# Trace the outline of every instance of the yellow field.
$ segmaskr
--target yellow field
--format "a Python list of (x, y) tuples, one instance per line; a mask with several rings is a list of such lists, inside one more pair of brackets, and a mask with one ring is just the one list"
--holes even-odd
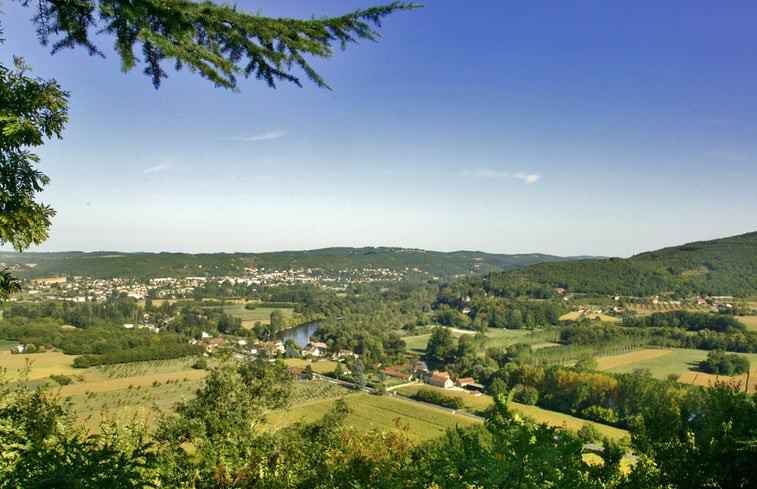
[(310, 361), (302, 359), (286, 359), (285, 362), (287, 366), (290, 366), (304, 369), (307, 365), (311, 365), (313, 372), (321, 374), (330, 374), (335, 370), (336, 366), (336, 362), (328, 360), (322, 360), (315, 362)]
[(622, 366), (665, 356), (671, 354), (670, 350), (647, 349), (623, 354), (603, 357), (597, 359), (597, 365), (599, 370), (606, 370)]
[[(720, 375), (709, 374), (701, 372), (689, 371), (682, 375), (677, 382), (705, 386), (713, 385), (718, 382), (724, 382), (735, 385), (739, 383), (743, 390), (746, 384), (747, 378), (747, 374), (732, 377)], [(750, 370), (749, 379), (749, 387), (748, 391), (752, 393), (757, 393), (757, 368)]]
[(748, 330), (753, 331), (757, 331), (757, 316), (737, 316), (736, 319), (746, 325)]
[[(28, 374), (28, 380), (36, 382), (47, 380), (53, 387), (50, 392), (69, 403), (80, 424), (93, 431), (104, 416), (122, 419), (140, 412), (149, 424), (157, 421), (157, 413), (171, 410), (176, 402), (191, 395), (200, 385), (207, 372), (191, 368), (194, 358), (186, 358), (101, 366), (84, 369), (75, 369), (72, 365), (75, 356), (54, 352), (14, 355), (7, 351), (0, 351), (0, 367), (6, 369), (5, 378), (10, 381), (18, 380), (22, 370), (26, 367), (27, 360), (31, 362)], [(48, 377), (52, 375), (65, 375), (72, 381), (71, 385), (59, 386)]]
[(66, 385), (59, 388), (60, 395), (64, 397), (83, 395), (90, 393), (100, 393), (123, 390), (136, 387), (145, 387), (150, 386), (157, 382), (162, 383), (169, 381), (182, 381), (203, 379), (207, 374), (206, 370), (190, 369), (182, 371), (150, 375), (145, 375), (112, 379), (100, 379)]
[(545, 348), (556, 347), (561, 346), (561, 344), (560, 343), (550, 342), (545, 342), (541, 343), (530, 344), (532, 350), (537, 350)]
[(697, 312), (695, 311), (705, 312), (710, 310), (708, 305), (684, 304), (676, 304), (664, 302), (661, 302), (657, 304), (628, 304), (626, 309), (641, 313), (649, 313), (670, 311), (683, 310)]
[(9, 380), (14, 380), (18, 378), (21, 372), (26, 367), (27, 362), (31, 362), (31, 368), (29, 374), (29, 380), (35, 380), (45, 378), (53, 374), (77, 375), (85, 373), (80, 369), (76, 369), (72, 367), (75, 356), (70, 355), (66, 355), (60, 352), (51, 352), (27, 354), (11, 354), (9, 350), (0, 351), (0, 368), (6, 369), (6, 375)]
[(583, 318), (587, 318), (594, 319), (598, 317), (601, 321), (617, 322), (621, 320), (619, 318), (603, 314), (598, 314), (589, 312), (585, 313), (577, 311), (573, 311), (563, 315), (558, 319), (563, 320), (579, 320)]

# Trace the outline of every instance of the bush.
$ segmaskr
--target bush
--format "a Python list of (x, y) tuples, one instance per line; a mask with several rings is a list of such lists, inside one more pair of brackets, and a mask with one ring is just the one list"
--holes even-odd
[(458, 409), (462, 408), (464, 404), (462, 398), (447, 395), (435, 390), (429, 389), (421, 389), (410, 397), (416, 400), (429, 403), (434, 404), (453, 409)]
[(747, 358), (736, 354), (728, 354), (721, 350), (714, 350), (709, 352), (706, 360), (700, 362), (700, 368), (707, 373), (730, 376), (737, 375), (747, 372), (750, 366)]
[(603, 440), (602, 439), (602, 435), (597, 428), (593, 424), (589, 423), (585, 423), (582, 428), (578, 430), (577, 435), (580, 440), (585, 443), (591, 443)]
[(518, 402), (529, 405), (534, 405), (538, 402), (539, 396), (539, 390), (532, 386), (525, 386), (517, 392), (515, 397)]
[(619, 419), (618, 413), (613, 410), (596, 405), (592, 405), (583, 410), (582, 415), (590, 419), (599, 422), (613, 425), (618, 423)]
[(67, 385), (72, 383), (72, 378), (68, 376), (64, 375), (56, 374), (50, 374), (50, 379), (54, 381), (60, 385)]

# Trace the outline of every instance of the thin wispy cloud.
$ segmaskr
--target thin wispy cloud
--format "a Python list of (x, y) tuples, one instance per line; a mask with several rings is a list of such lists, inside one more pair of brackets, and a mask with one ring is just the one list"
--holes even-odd
[(254, 135), (249, 136), (245, 136), (234, 138), (239, 141), (265, 141), (274, 140), (285, 136), (288, 134), (284, 131), (280, 130), (274, 130)]
[(143, 169), (142, 172), (144, 174), (151, 174), (165, 171), (170, 169), (175, 166), (173, 161), (165, 161), (161, 163), (154, 166)]
[(540, 174), (534, 174), (518, 172), (507, 172), (495, 171), (487, 169), (480, 169), (471, 173), (472, 176), (483, 178), (503, 178), (520, 180), (528, 184), (532, 184), (538, 182), (540, 178)]

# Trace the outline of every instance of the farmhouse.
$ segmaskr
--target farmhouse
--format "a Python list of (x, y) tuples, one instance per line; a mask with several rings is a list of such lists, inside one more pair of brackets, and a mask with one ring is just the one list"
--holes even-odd
[(332, 360), (338, 360), (343, 358), (352, 357), (359, 358), (359, 355), (356, 355), (353, 351), (346, 349), (340, 349), (339, 351), (334, 353), (332, 356)]
[(413, 369), (412, 365), (408, 364), (403, 364), (403, 365), (387, 367), (381, 370), (382, 373), (388, 376), (399, 378), (407, 381), (411, 380), (413, 375), (412, 373)]
[(454, 386), (454, 383), (447, 372), (434, 372), (428, 376), (424, 379), (428, 384), (444, 388), (446, 389)]
[(294, 376), (296, 380), (308, 380), (308, 376), (306, 370), (296, 367), (291, 366), (287, 368), (287, 371)]
[(328, 347), (325, 343), (317, 342), (310, 342), (306, 347), (301, 350), (302, 357), (309, 355), (315, 357), (326, 355)]

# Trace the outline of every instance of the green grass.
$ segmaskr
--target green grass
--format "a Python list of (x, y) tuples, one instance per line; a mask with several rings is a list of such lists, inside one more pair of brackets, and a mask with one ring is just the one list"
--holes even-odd
[(7, 350), (19, 344), (19, 342), (17, 341), (0, 340), (0, 350)]
[(736, 319), (744, 323), (749, 331), (757, 331), (757, 316), (737, 316)]
[(286, 359), (285, 361), (286, 365), (304, 369), (309, 364), (314, 372), (321, 374), (330, 374), (336, 369), (336, 362), (330, 360), (308, 361), (310, 360), (299, 359)]
[(489, 328), (486, 333), (487, 341), (486, 346), (504, 348), (516, 343), (528, 343), (526, 344), (539, 343), (554, 339), (555, 335), (541, 330), (527, 330), (499, 329)]
[[(506, 347), (518, 342), (527, 343), (538, 343), (552, 339), (554, 335), (540, 330), (535, 331), (527, 330), (497, 329), (492, 328), (486, 331), (487, 342), (486, 347)], [(407, 350), (420, 353), (424, 353), (431, 335), (430, 333), (421, 335), (409, 336), (401, 338), (405, 341)], [(456, 340), (463, 334), (453, 330), (452, 335)], [(472, 330), (469, 334), (475, 334)]]
[[(418, 441), (433, 439), (445, 433), (447, 429), (479, 423), (475, 420), (388, 396), (376, 396), (364, 393), (350, 393), (345, 398), (348, 407), (351, 411), (346, 420), (347, 426), (359, 431), (368, 431), (374, 428), (384, 432), (396, 429), (398, 423), (408, 427), (408, 435), (411, 440)], [(314, 422), (329, 411), (333, 404), (333, 400), (325, 400), (293, 408), (283, 412), (269, 414), (268, 419), (269, 426), (274, 429), (290, 425), (296, 422)]]
[(281, 311), (286, 319), (292, 318), (294, 313), (294, 308), (275, 308), (259, 307), (253, 310), (245, 309), (245, 304), (230, 304), (222, 306), (224, 312), (243, 321), (243, 326), (250, 328), (258, 321), (262, 324), (268, 324), (270, 321), (270, 314), (277, 309)]
[[(552, 426), (558, 426), (577, 431), (586, 424), (594, 425), (602, 435), (612, 439), (618, 439), (628, 436), (628, 432), (618, 428), (582, 419), (565, 414), (533, 406), (512, 402), (510, 406), (517, 412), (524, 416), (530, 417), (539, 423), (546, 423)], [(400, 395), (409, 396), (421, 389), (437, 389), (446, 395), (463, 399), (464, 405), (464, 410), (474, 413), (481, 413), (493, 405), (493, 400), (491, 396), (485, 395), (475, 396), (466, 392), (438, 388), (423, 384), (398, 388), (395, 392)]]
[(184, 399), (191, 398), (202, 383), (203, 379), (176, 379), (175, 381), (145, 386), (134, 386), (130, 388), (125, 383), (122, 389), (103, 392), (92, 392), (62, 397), (69, 402), (81, 425), (90, 430), (95, 430), (103, 418), (118, 419), (124, 419), (131, 416), (136, 416), (145, 421), (150, 428), (155, 428), (160, 415), (171, 412), (176, 403)]
[(407, 336), (402, 338), (406, 344), (406, 349), (409, 351), (413, 351), (421, 353), (425, 352), (426, 347), (429, 340), (431, 336), (430, 334), (426, 334), (422, 335), (412, 336)]
[(186, 357), (176, 359), (126, 363), (127, 364), (116, 364), (93, 367), (91, 371), (95, 374), (103, 378), (121, 378), (151, 375), (183, 371), (189, 369), (196, 361), (198, 357)]
[[(607, 370), (610, 372), (625, 373), (630, 373), (637, 369), (649, 369), (653, 377), (663, 379), (672, 374), (679, 376), (692, 369), (696, 369), (700, 361), (706, 359), (708, 352), (704, 350), (684, 349), (673, 349), (671, 353), (665, 356), (625, 365)], [(750, 354), (739, 354), (746, 356), (749, 360), (752, 367), (757, 366), (757, 354), (752, 353)]]

